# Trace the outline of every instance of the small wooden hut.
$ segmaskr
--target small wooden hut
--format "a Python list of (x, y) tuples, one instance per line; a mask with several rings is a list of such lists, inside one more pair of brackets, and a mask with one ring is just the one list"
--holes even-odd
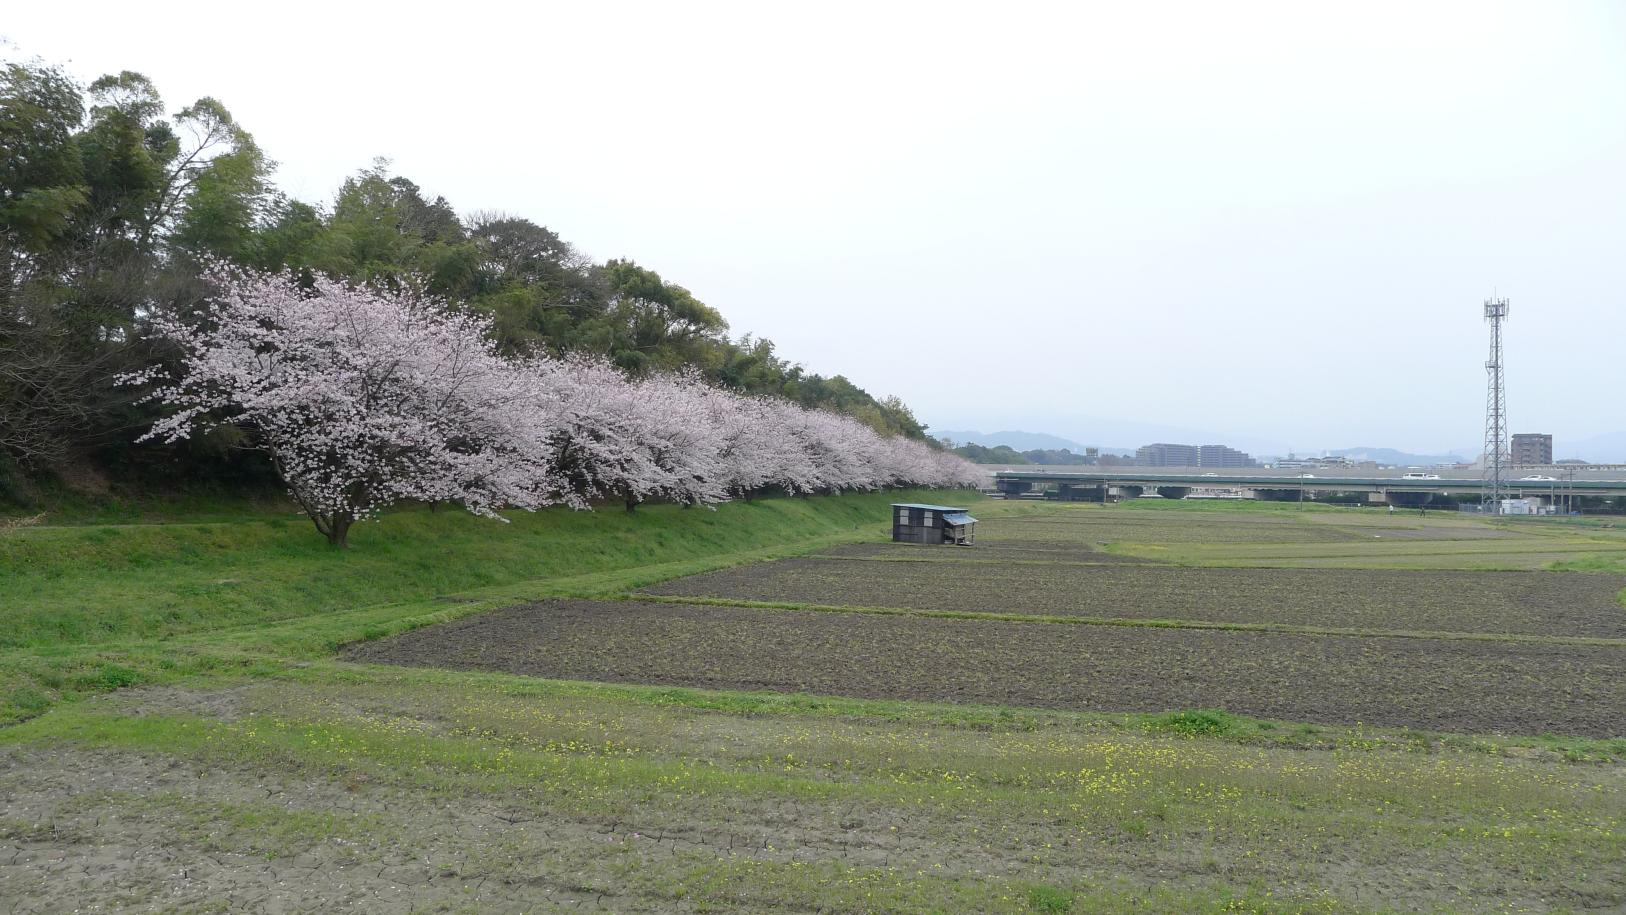
[(896, 503), (892, 505), (893, 521), (893, 541), (923, 544), (939, 544), (970, 545), (974, 543), (976, 519), (969, 515), (967, 508), (913, 503)]

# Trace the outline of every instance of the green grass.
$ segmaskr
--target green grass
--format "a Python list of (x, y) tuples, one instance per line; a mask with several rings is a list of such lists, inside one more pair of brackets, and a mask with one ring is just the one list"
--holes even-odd
[(1501, 570), (1506, 569), (1626, 572), (1626, 527), (1578, 520), (1491, 520), (1444, 511), (1425, 515), (1326, 505), (1245, 502), (1140, 500), (1114, 505), (1017, 502), (997, 504), (1002, 516), (1064, 522), (1023, 531), (1015, 539), (1006, 534), (999, 542), (1013, 545), (1023, 538), (1091, 543), (1105, 540), (1105, 552), (1171, 563), (1208, 566)]
[(1619, 574), (1626, 574), (1626, 553), (1610, 553), (1608, 554), (1587, 555), (1552, 562), (1547, 568), (1556, 571), (1597, 572)]
[[(226, 798), (211, 805), (207, 789), (164, 788), (154, 796), (121, 789), (94, 800), (96, 814), (160, 824), (173, 844), (295, 857), (324, 841), (388, 829), (391, 848), (436, 861), (451, 840), (464, 856), (483, 850), (482, 834), (439, 835), (446, 808), (499, 804), (509, 816), (587, 829), (554, 853), (578, 856), (593, 833), (686, 836), (626, 871), (570, 858), (581, 883), (599, 890), (636, 884), (657, 900), (697, 899), (719, 907), (813, 908), (834, 901), (837, 911), (1101, 911), (1163, 899), (1153, 910), (1226, 910), (1226, 901), (1253, 900), (1244, 911), (1365, 910), (1356, 900), (1373, 873), (1414, 906), (1477, 909), (1495, 900), (1518, 907), (1561, 891), (1605, 898), (1626, 848), (1620, 770), (1518, 759), (1493, 742), (1462, 749), (1408, 735), (1270, 725), (1216, 712), (1115, 716), (553, 683), (503, 675), (344, 667), (323, 663), (237, 688), (229, 715), (162, 701), (134, 715), (116, 702), (82, 703), (0, 732), (0, 753), (44, 746), (80, 748), (127, 759), (168, 759), (188, 772), (242, 773), (245, 780), (360, 786), (339, 818)], [(788, 849), (828, 847), (867, 830), (866, 854), (783, 855)], [(737, 837), (757, 853), (719, 858), (700, 851)], [(495, 876), (527, 874), (510, 859)], [(1329, 854), (1349, 865), (1323, 869)]]
[[(1014, 499), (1010, 504), (1018, 506), (1031, 506), (1035, 512), (1043, 513), (1059, 509), (1070, 510), (1157, 512), (1172, 512), (1188, 516), (1195, 513), (1210, 514), (1297, 514), (1306, 512), (1327, 514), (1384, 513), (1382, 505), (1361, 507), (1323, 502), (1281, 502), (1246, 499), (1181, 499), (1175, 500), (1148, 497), (1124, 500), (1116, 503), (1068, 502)], [(1431, 515), (1455, 513), (1431, 512)]]
[(0, 722), (36, 715), (56, 700), (142, 683), (172, 683), (195, 675), (274, 670), (291, 661), (322, 657), (346, 643), (449, 620), (485, 609), (550, 596), (602, 596), (686, 574), (878, 536), (884, 528), (888, 502), (942, 493), (877, 493), (725, 504), (714, 511), (659, 505), (627, 511), (516, 513), (508, 525), (455, 512), (402, 511), (353, 531), (351, 550), (334, 551), (301, 520), (245, 517), (234, 522), (35, 526), (0, 535)]
[[(428, 909), (480, 911), (490, 891), (538, 894), (492, 899), (489, 908), (582, 911), (635, 909), (878, 912), (1262, 912), (1576, 910), (1626, 905), (1626, 740), (1452, 735), (1253, 719), (1216, 710), (1112, 714), (555, 681), (489, 673), (356, 666), (331, 659), (340, 646), (547, 596), (612, 597), (682, 575), (884, 537), (887, 502), (920, 495), (878, 494), (726, 505), (716, 512), (670, 508), (518, 516), (505, 526), (451, 512), (403, 511), (356, 531), (351, 551), (330, 551), (302, 518), (220, 503), (77, 510), (61, 523), (0, 533), (0, 740), (0, 841), (63, 853), (160, 847), (171, 861), (258, 860), (313, 886), (335, 873), (348, 882), (418, 867), (410, 897)], [(1559, 562), (1559, 568), (1619, 572), (1626, 533), (1600, 527), (1519, 527), (1505, 540), (1322, 541), (1327, 526), (1401, 524), (1424, 536), (1474, 530), (1484, 521), (1393, 519), (1359, 509), (1176, 502), (1081, 506), (976, 501), (979, 518), (1031, 517), (1139, 532), (1109, 548), (1197, 564), (1343, 562), (1387, 569), (1423, 553), (1444, 562)], [(171, 897), (179, 883), (125, 884), (118, 898), (46, 881), (36, 890), (62, 902), (231, 909), (230, 902)], [(1228, 525), (1234, 517), (1242, 538), (1260, 520), (1285, 541), (1190, 542), (1193, 525)], [(1094, 545), (1087, 528), (1065, 538)]]
[(191, 521), (240, 521), (246, 518), (296, 513), (297, 509), (281, 489), (229, 487), (216, 483), (191, 483), (167, 492), (127, 486), (112, 486), (102, 491), (73, 488), (58, 482), (28, 483), (28, 497), (20, 500), (17, 492), (0, 487), (0, 525), (8, 520), (52, 524), (157, 524)]
[(774, 499), (722, 505), (715, 511), (660, 505), (625, 511), (510, 513), (506, 524), (453, 511), (403, 510), (354, 529), (349, 551), (331, 550), (303, 517), (250, 515), (233, 521), (33, 526), (0, 535), (0, 650), (169, 637), (182, 633), (325, 614), (361, 606), (422, 599), (519, 582), (649, 565), (676, 559), (722, 554), (835, 534), (873, 533), (890, 500), (921, 494), (846, 495), (811, 499)]

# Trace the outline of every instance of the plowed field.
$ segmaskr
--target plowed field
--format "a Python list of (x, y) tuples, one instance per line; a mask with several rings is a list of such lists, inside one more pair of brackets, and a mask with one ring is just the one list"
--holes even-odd
[[(928, 547), (872, 542), (826, 547), (821, 554), (730, 567), (654, 584), (627, 600), (543, 602), (354, 647), (351, 660), (516, 672), (555, 678), (1120, 712), (1205, 708), (1314, 723), (1392, 725), (1444, 731), (1626, 736), (1626, 575), (1598, 572), (1391, 568), (1425, 554), (1437, 561), (1504, 562), (1536, 554), (1620, 550), (1626, 544), (1609, 528), (1499, 525), (1453, 516), (1418, 517), (1365, 511), (1140, 510), (1114, 507), (989, 505), (973, 547)], [(1365, 569), (1203, 566), (1205, 551), (1221, 551), (1218, 561), (1297, 561), (1329, 550)]]
[(1598, 736), (1618, 735), (1626, 697), (1626, 649), (1539, 644), (1009, 622), (564, 599), (514, 608), (356, 646), (347, 653), (348, 660), (512, 672), (552, 678), (1109, 711), (1155, 711), (1208, 706), (1264, 717), (1333, 723), (1412, 727), (1459, 732), (1553, 733)]
[[(1605, 574), (1311, 569), (1196, 568), (1127, 563), (1095, 566), (931, 562), (909, 563), (796, 559), (735, 568), (671, 581), (648, 589), (655, 595), (947, 611), (1268, 624), (1383, 631), (1420, 631), (1626, 638), (1626, 610), (1617, 599), (1626, 577)], [(935, 551), (952, 557), (981, 555), (978, 548)], [(915, 548), (915, 554), (931, 554), (931, 549)]]
[(1075, 542), (1022, 541), (1018, 543), (982, 543), (972, 548), (960, 547), (945, 549), (910, 544), (888, 543), (865, 543), (845, 544), (830, 548), (819, 555), (843, 558), (951, 562), (992, 562), (1015, 561), (1021, 562), (1104, 563), (1145, 562), (1149, 560), (1106, 552)]

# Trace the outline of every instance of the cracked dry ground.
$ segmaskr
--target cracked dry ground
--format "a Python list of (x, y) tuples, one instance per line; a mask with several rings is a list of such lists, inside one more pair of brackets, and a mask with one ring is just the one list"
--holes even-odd
[(1268, 888), (1277, 910), (1570, 910), (1626, 905), (1626, 857), (1622, 857), (1623, 770), (1532, 755), (1344, 746), (1268, 747), (1135, 733), (1102, 722), (1039, 714), (974, 723), (685, 708), (615, 692), (472, 674), (321, 668), (302, 682), (263, 682), (222, 690), (138, 690), (87, 702), (57, 741), (0, 750), (0, 897), (7, 911), (331, 912), (486, 911), (1027, 911), (1034, 883), (1089, 889), (1092, 910), (1182, 911), (1242, 887)]

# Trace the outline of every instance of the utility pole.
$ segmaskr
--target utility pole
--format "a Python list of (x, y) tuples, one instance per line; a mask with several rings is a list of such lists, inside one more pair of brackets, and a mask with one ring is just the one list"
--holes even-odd
[(1509, 300), (1492, 298), (1484, 301), (1484, 316), (1491, 326), (1489, 358), (1486, 363), (1487, 377), (1487, 399), (1485, 421), (1483, 490), (1484, 496), (1490, 500), (1492, 514), (1501, 514), (1506, 490), (1505, 469), (1511, 464), (1511, 455), (1508, 443), (1508, 431), (1503, 364), (1502, 323), (1508, 316)]

